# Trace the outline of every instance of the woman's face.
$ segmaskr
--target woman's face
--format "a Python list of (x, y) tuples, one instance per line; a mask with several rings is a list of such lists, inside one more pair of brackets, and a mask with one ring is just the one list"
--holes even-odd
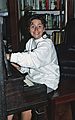
[(45, 30), (45, 28), (41, 21), (42, 20), (36, 19), (32, 20), (32, 21), (30, 25), (30, 32), (32, 36), (36, 39), (40, 38)]

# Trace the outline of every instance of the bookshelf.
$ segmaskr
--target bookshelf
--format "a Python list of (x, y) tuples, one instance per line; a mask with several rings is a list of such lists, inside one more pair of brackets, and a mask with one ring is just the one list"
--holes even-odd
[(18, 2), (19, 14), (19, 18), (23, 16), (24, 16), (24, 14), (26, 7), (29, 8), (29, 12), (31, 12), (33, 14), (43, 14), (41, 15), (45, 18), (46, 22), (46, 31), (50, 36), (54, 43), (55, 44), (61, 44), (59, 43), (63, 42), (63, 36), (62, 38), (63, 34), (64, 28), (67, 21), (66, 17), (65, 13), (66, 15), (66, 11), (65, 7), (66, 9), (67, 0), (21, 0), (19, 1)]
[[(66, 23), (69, 19), (73, 18), (73, 1), (75, 0), (64, 0), (64, 5), (63, 3), (62, 5), (63, 1), (61, 0), (59, 0), (58, 0), (58, 3), (60, 2), (61, 3), (59, 7), (59, 4), (58, 4), (56, 5), (57, 0), (55, 0), (54, 10), (53, 8), (52, 10), (52, 7), (50, 3), (51, 3), (51, 0), (11, 0), (7, 0), (8, 10), (8, 18), (10, 25), (10, 42), (12, 42), (12, 47), (14, 52), (17, 48), (18, 50), (18, 47), (20, 43), (21, 40), (22, 42), (22, 39), (23, 35), (21, 38), (21, 35), (19, 27), (19, 22), (20, 18), (24, 16), (25, 11), (26, 7), (30, 9), (28, 10), (33, 13), (36, 13), (41, 14), (39, 13), (46, 15), (46, 16), (50, 21), (50, 16), (51, 14), (55, 14), (56, 17), (57, 15), (60, 16), (60, 27), (58, 28), (51, 28), (50, 24), (49, 23), (48, 21), (48, 25), (47, 27), (49, 28), (46, 28), (47, 33), (51, 35), (52, 39), (56, 39), (55, 38), (54, 34), (55, 35), (57, 31), (57, 36), (59, 32), (59, 36), (64, 36), (63, 35), (64, 31), (64, 26), (65, 28)], [(41, 1), (43, 1), (43, 5), (39, 10), (39, 5), (39, 4), (36, 3), (39, 1), (40, 1), (40, 6), (41, 5)], [(53, 41), (57, 44), (58, 43), (60, 43), (60, 41), (62, 42), (64, 40), (59, 39), (61, 40), (59, 40), (59, 42), (58, 42), (55, 40)], [(36, 8), (35, 10), (35, 5), (38, 5), (37, 10)], [(62, 21), (63, 18), (63, 23)], [(14, 28), (15, 25), (15, 30)], [(58, 37), (60, 38), (62, 37)], [(24, 32), (25, 34), (25, 31)]]

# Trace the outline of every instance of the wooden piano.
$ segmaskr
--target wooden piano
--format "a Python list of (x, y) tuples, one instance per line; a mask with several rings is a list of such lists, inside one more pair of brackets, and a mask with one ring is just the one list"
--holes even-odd
[(2, 33), (2, 17), (0, 17), (0, 120), (5, 120), (7, 119), (7, 115), (12, 114), (19, 112), (25, 111), (26, 110), (31, 109), (36, 112), (37, 110), (37, 115), (34, 115), (38, 117), (33, 119), (45, 120), (45, 119), (47, 120), (47, 117), (45, 113), (46, 113), (47, 101), (47, 89), (45, 85), (36, 84), (32, 83), (35, 85), (29, 86), (24, 82), (25, 76), (23, 75), (12, 66), (5, 58), (5, 54), (3, 42)]

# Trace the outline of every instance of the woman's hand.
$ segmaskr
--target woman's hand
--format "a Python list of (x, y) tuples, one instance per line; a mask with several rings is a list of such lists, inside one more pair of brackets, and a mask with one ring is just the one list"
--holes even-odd
[[(10, 63), (18, 70), (22, 69), (21, 68), (18, 64), (14, 63)], [(6, 54), (7, 61), (8, 60), (10, 60), (11, 56), (10, 54)]]
[(6, 55), (7, 60), (10, 60), (10, 56), (11, 55), (7, 54)]
[(21, 68), (18, 64), (14, 63), (10, 63), (18, 70), (22, 69)]

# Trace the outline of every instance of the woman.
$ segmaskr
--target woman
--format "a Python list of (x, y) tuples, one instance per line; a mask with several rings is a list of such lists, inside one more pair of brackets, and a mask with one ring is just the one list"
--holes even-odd
[[(28, 28), (31, 35), (32, 36), (26, 44), (26, 48), (23, 53), (22, 51), (20, 54), (20, 52), (14, 53), (11, 54), (11, 57), (10, 56), (8, 53), (7, 55), (7, 59), (9, 59), (10, 57), (11, 64), (12, 64), (22, 73), (28, 72), (27, 73), (29, 74), (25, 77), (33, 82), (37, 83), (44, 84), (47, 86), (47, 91), (48, 93), (52, 91), (52, 90), (56, 90), (58, 87), (60, 74), (58, 62), (56, 51), (53, 43), (51, 39), (46, 35), (45, 28), (45, 21), (41, 15), (32, 15), (32, 16), (29, 20)], [(26, 111), (22, 113), (22, 116), (23, 120), (31, 120), (31, 115), (32, 117), (31, 110), (27, 111)], [(8, 116), (8, 120), (11, 120), (12, 118), (12, 116)]]

